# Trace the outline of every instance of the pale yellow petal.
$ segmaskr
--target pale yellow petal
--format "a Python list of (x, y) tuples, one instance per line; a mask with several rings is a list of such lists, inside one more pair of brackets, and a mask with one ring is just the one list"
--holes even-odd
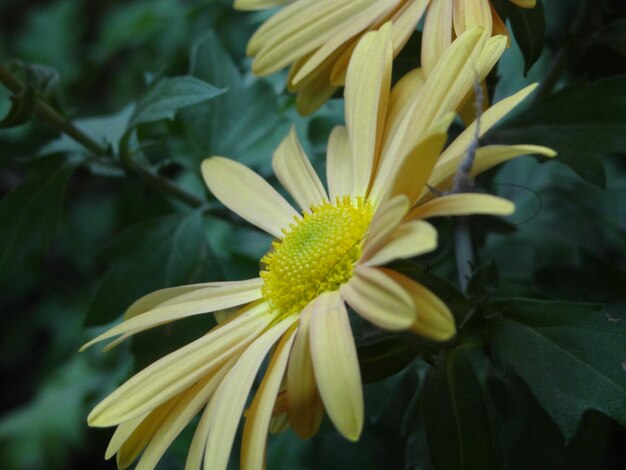
[[(309, 2), (302, 6), (294, 4), (281, 11), (265, 23), (251, 39), (248, 51), (256, 51), (255, 58), (252, 67), (253, 72), (258, 75), (266, 75), (281, 69), (290, 63), (323, 45), (331, 38), (348, 27), (354, 17), (364, 10), (371, 0), (349, 0), (339, 3), (334, 0), (318, 0), (312, 9)], [(294, 7), (298, 7), (299, 11), (291, 17), (291, 21), (287, 23), (281, 20), (281, 28), (278, 29), (275, 19)], [(264, 42), (257, 52), (259, 40)]]
[(449, 309), (442, 300), (429, 290), (413, 280), (394, 271), (385, 269), (384, 271), (398, 283), (411, 296), (417, 312), (417, 318), (411, 329), (411, 331), (422, 336), (439, 341), (444, 341), (453, 337), (457, 333), (453, 316)]
[(437, 246), (437, 232), (430, 224), (423, 221), (415, 220), (403, 224), (396, 228), (384, 245), (369, 259), (361, 259), (363, 264), (369, 266), (377, 266), (386, 264), (397, 259), (405, 259), (413, 257), (433, 251)]
[(406, 218), (423, 218), (446, 216), (458, 216), (478, 214), (497, 215), (509, 215), (513, 214), (515, 210), (515, 206), (511, 201), (495, 196), (487, 194), (469, 193), (460, 193), (441, 196), (415, 207)]
[(318, 67), (330, 56), (345, 43), (350, 40), (363, 31), (367, 29), (372, 22), (372, 18), (376, 18), (390, 9), (393, 3), (398, 2), (380, 1), (374, 2), (358, 14), (354, 16), (348, 24), (331, 37), (327, 41), (317, 49), (300, 69), (291, 81), (296, 84)]
[(260, 336), (249, 346), (245, 350), (239, 359), (220, 384), (212, 399), (215, 405), (212, 409), (204, 458), (204, 468), (215, 470), (222, 470), (226, 469), (232, 445), (245, 404), (255, 377), (262, 363), (270, 349), (298, 318), (294, 314), (273, 326)]
[(415, 311), (410, 298), (398, 284), (377, 268), (360, 265), (356, 267), (353, 276), (348, 283), (342, 285), (340, 289), (341, 297), (359, 314), (373, 324), (381, 328), (394, 331), (408, 329), (415, 322)]
[(371, 197), (379, 200), (400, 195), (405, 195), (411, 205), (416, 201), (427, 181), (448, 138), (448, 128), (456, 116), (451, 112), (446, 116), (407, 154), (389, 155), (388, 158), (396, 163), (387, 165), (376, 176), (370, 193)]
[(474, 27), (479, 26), (484, 27), (487, 35), (492, 36), (492, 15), (489, 0), (453, 0), (453, 22), (456, 35), (459, 36)]
[(333, 203), (337, 197), (347, 196), (350, 194), (351, 176), (351, 154), (349, 137), (346, 128), (342, 126), (336, 126), (332, 131), (328, 140), (326, 171), (330, 198)]
[(143, 453), (137, 465), (136, 470), (153, 470), (163, 455), (172, 443), (188, 424), (207, 403), (221, 381), (235, 362), (232, 358), (227, 364), (212, 375), (207, 376), (182, 393), (161, 424)]
[[(260, 278), (226, 283), (207, 284), (208, 287), (195, 288), (187, 291), (170, 290), (162, 295), (157, 292), (141, 299), (131, 307), (133, 313), (128, 319), (95, 338), (81, 347), (81, 351), (100, 341), (122, 335), (126, 338), (142, 331), (173, 321), (195, 315), (238, 306), (260, 299), (262, 295), (261, 290), (262, 282)], [(155, 301), (159, 301), (155, 308), (139, 314), (145, 307), (153, 305)], [(175, 292), (179, 295), (165, 299), (165, 296)]]
[(361, 378), (356, 348), (345, 306), (338, 291), (322, 293), (316, 301), (316, 307), (311, 317), (310, 334), (310, 345), (315, 375), (322, 400), (330, 418), (337, 429), (343, 436), (352, 441), (358, 440), (362, 431), (364, 415), (364, 407)]
[(287, 416), (294, 431), (301, 439), (306, 439), (315, 435), (321, 423), (323, 416), (323, 406), (317, 388), (311, 355), (309, 336), (311, 314), (315, 312), (317, 300), (313, 300), (303, 311), (300, 316), (298, 331), (290, 356), (287, 372)]
[(298, 214), (288, 202), (268, 183), (264, 179), (244, 165), (233, 160), (221, 157), (213, 157), (203, 161), (201, 168), (202, 174), (209, 189), (225, 206), (246, 220), (270, 234), (278, 238), (283, 237), (282, 228), (288, 228)]
[(366, 258), (372, 256), (380, 248), (406, 215), (409, 209), (408, 199), (403, 194), (384, 201), (376, 210), (365, 237), (363, 248), (362, 257)]
[(248, 411), (243, 433), (241, 449), (241, 469), (246, 470), (264, 470), (266, 443), (276, 397), (279, 391), (295, 335), (295, 330), (293, 326), (282, 338), (273, 354), (264, 377)]
[(272, 164), (275, 173), (280, 182), (291, 195), (303, 211), (307, 211), (313, 206), (320, 205), (329, 200), (325, 190), (318, 176), (312, 166), (297, 137), (294, 125), (291, 129), (288, 135), (281, 143), (274, 153)]
[(410, 37), (415, 31), (417, 25), (424, 14), (431, 0), (413, 0), (405, 3), (391, 18), (392, 24), (391, 35), (394, 52), (394, 58), (401, 51)]
[[(540, 155), (546, 157), (552, 157), (556, 156), (556, 152), (546, 147), (531, 145), (517, 145), (513, 146), (499, 145), (492, 145), (490, 146), (481, 147), (476, 150), (474, 163), (472, 167), (471, 175), (476, 176), (485, 171), (499, 164), (519, 156), (528, 155)], [(454, 175), (460, 163), (465, 157), (464, 153), (455, 156), (451, 159), (451, 154), (446, 151), (435, 167), (428, 182), (431, 187), (441, 189), (450, 188)], [(420, 197), (421, 201), (430, 198), (431, 194), (423, 191)]]
[(214, 328), (211, 332), (199, 339), (155, 362), (132, 377), (95, 407), (88, 417), (89, 425), (96, 427), (109, 427), (137, 417), (155, 408), (180, 392), (204, 376), (217, 370), (255, 338), (272, 319), (269, 306), (263, 302), (248, 309), (232, 321)]
[(271, 8), (287, 4), (293, 2), (293, 0), (235, 0), (233, 7), (238, 10), (259, 10)]
[(149, 414), (147, 413), (138, 417), (120, 424), (116, 429), (110, 441), (105, 453), (105, 459), (107, 460), (114, 456), (133, 433)]
[(345, 93), (345, 105), (346, 123), (351, 144), (352, 170), (352, 196), (362, 196), (366, 194), (375, 164), (383, 130), (387, 103), (390, 90), (392, 51), (390, 39), (390, 26), (388, 22), (379, 31), (366, 34), (359, 43), (352, 56), (347, 75)]
[(426, 77), (430, 74), (444, 53), (450, 46), (452, 42), (453, 4), (453, 0), (432, 0), (426, 14), (422, 38), (421, 65)]
[(518, 6), (522, 8), (534, 8), (536, 5), (537, 0), (509, 0), (513, 3)]
[(394, 172), (398, 161), (393, 158), (401, 158), (410, 152), (424, 136), (440, 123), (449, 112), (454, 111), (473, 84), (476, 76), (475, 67), (479, 58), (483, 51), (487, 39), (481, 28), (476, 28), (460, 36), (446, 51), (441, 59), (422, 87), (417, 98), (401, 119), (393, 135), (389, 135), (389, 143), (385, 147), (378, 175), (386, 175)]

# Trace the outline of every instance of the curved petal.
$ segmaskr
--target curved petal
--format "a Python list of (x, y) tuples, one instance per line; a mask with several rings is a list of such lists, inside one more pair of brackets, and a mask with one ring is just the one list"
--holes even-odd
[(310, 333), (310, 346), (315, 375), (322, 400), (330, 418), (337, 429), (343, 436), (352, 441), (357, 441), (362, 431), (364, 410), (361, 378), (356, 349), (346, 309), (342, 299), (337, 291), (322, 293), (315, 301), (314, 311), (311, 316)]
[(480, 26), (484, 27), (488, 36), (492, 36), (492, 15), (489, 0), (454, 0), (453, 5), (453, 22), (456, 35), (459, 36), (473, 27)]
[(233, 7), (238, 10), (261, 10), (271, 8), (278, 6), (287, 4), (292, 2), (294, 0), (235, 0)]
[(209, 189), (225, 206), (246, 220), (275, 237), (279, 238), (283, 236), (282, 229), (288, 227), (299, 215), (287, 201), (269, 184), (260, 176), (245, 166), (235, 161), (222, 157), (213, 157), (203, 161), (201, 168), (202, 174)]
[(264, 462), (266, 450), (267, 437), (273, 412), (274, 405), (288, 361), (290, 352), (295, 336), (295, 330), (293, 329), (287, 332), (280, 341), (273, 355), (264, 377), (248, 411), (243, 433), (241, 449), (241, 469), (246, 470), (261, 470), (265, 468)]
[(325, 190), (302, 147), (296, 135), (295, 127), (293, 125), (288, 135), (281, 143), (274, 153), (272, 164), (275, 173), (281, 183), (294, 199), (303, 211), (308, 210), (314, 205), (320, 205), (329, 199)]
[(393, 54), (390, 36), (390, 24), (386, 23), (380, 30), (367, 33), (359, 42), (351, 58), (346, 80), (345, 95), (345, 107), (346, 123), (351, 142), (352, 196), (364, 196), (369, 186), (381, 140), (390, 87), (392, 58)]
[(312, 437), (318, 430), (322, 420), (324, 411), (317, 387), (311, 354), (309, 337), (310, 327), (310, 317), (315, 308), (315, 299), (300, 314), (299, 326), (295, 341), (290, 355), (287, 373), (287, 416), (294, 431), (300, 438), (305, 439)]
[(328, 187), (331, 201), (334, 201), (338, 197), (348, 196), (350, 194), (351, 176), (351, 156), (350, 143), (347, 130), (344, 126), (336, 126), (332, 131), (329, 137), (327, 152), (327, 163), (326, 167)]
[(513, 3), (518, 6), (522, 8), (528, 8), (526, 9), (534, 8), (536, 5), (537, 0), (509, 0)]
[(453, 316), (448, 307), (434, 293), (415, 281), (392, 270), (384, 269), (385, 273), (395, 280), (411, 296), (417, 312), (417, 319), (410, 329), (413, 333), (439, 341), (449, 340), (457, 333)]
[(143, 453), (137, 465), (136, 470), (147, 470), (154, 469), (165, 452), (176, 438), (209, 400), (219, 384), (234, 363), (234, 358), (229, 363), (213, 374), (203, 379), (182, 393), (161, 424)]
[[(167, 292), (158, 291), (139, 300), (129, 308), (132, 313), (127, 320), (112, 328), (90, 341), (80, 348), (80, 352), (100, 341), (122, 335), (126, 338), (142, 331), (176, 320), (199, 314), (212, 312), (245, 304), (260, 299), (262, 295), (261, 290), (262, 282), (260, 278), (243, 281), (237, 281), (229, 283), (216, 283), (213, 287), (210, 282), (203, 287), (185, 291), (167, 289)], [(155, 308), (141, 313), (137, 313), (151, 305), (158, 301)], [(164, 301), (165, 297), (173, 293), (179, 294)]]
[(378, 266), (386, 264), (397, 259), (405, 259), (420, 255), (434, 250), (437, 245), (437, 232), (430, 224), (423, 221), (415, 220), (403, 224), (396, 228), (384, 245), (369, 259), (364, 259), (362, 263), (367, 266)]
[(204, 458), (204, 468), (215, 470), (225, 470), (227, 465), (232, 445), (245, 404), (254, 380), (262, 363), (270, 349), (298, 318), (294, 314), (273, 326), (255, 340), (243, 353), (239, 359), (220, 384), (211, 401), (215, 403), (209, 419), (209, 429)]
[(453, 0), (432, 0), (426, 15), (423, 31), (422, 41), (421, 62), (422, 67), (426, 76), (428, 76), (444, 53), (452, 43), (452, 32)]
[(340, 294), (353, 309), (368, 321), (381, 328), (394, 331), (408, 329), (415, 322), (415, 310), (409, 295), (392, 279), (377, 268), (362, 266), (357, 266), (353, 276), (349, 282), (340, 287)]
[(188, 387), (202, 377), (219, 369), (232, 357), (256, 338), (267, 324), (273, 319), (268, 313), (270, 308), (267, 304), (261, 303), (251, 308), (235, 319), (213, 329), (210, 333), (180, 349), (169, 354), (141, 371), (127, 381), (96, 406), (88, 416), (89, 425), (95, 427), (109, 427), (137, 417), (155, 408)]
[[(556, 156), (556, 152), (546, 147), (531, 145), (517, 145), (513, 146), (499, 145), (493, 145), (478, 148), (475, 153), (475, 157), (471, 172), (471, 176), (476, 176), (489, 169), (499, 164), (519, 156), (528, 155), (539, 155), (550, 158)], [(442, 190), (451, 186), (457, 168), (465, 157), (465, 153), (460, 153), (453, 156), (446, 150), (445, 154), (437, 163), (428, 181), (429, 186)], [(419, 199), (423, 200), (428, 198), (431, 194), (423, 191)]]
[(362, 254), (362, 258), (366, 258), (370, 257), (383, 245), (386, 240), (401, 222), (406, 215), (409, 209), (408, 199), (403, 194), (384, 201), (377, 209), (371, 222), (365, 237)]
[(515, 209), (515, 205), (509, 200), (488, 194), (468, 193), (458, 193), (439, 197), (417, 206), (410, 212), (407, 218), (419, 218), (423, 219), (432, 217), (449, 216), (458, 216), (478, 214), (495, 215), (510, 215), (514, 213)]
[(119, 451), (125, 443), (144, 420), (145, 420), (149, 413), (147, 413), (138, 417), (120, 424), (116, 429), (105, 452), (105, 460), (109, 459)]

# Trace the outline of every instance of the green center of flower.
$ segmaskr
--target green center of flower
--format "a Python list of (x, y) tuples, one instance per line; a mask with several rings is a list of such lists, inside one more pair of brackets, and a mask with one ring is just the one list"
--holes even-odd
[(262, 290), (264, 299), (270, 304), (274, 312), (284, 316), (301, 311), (309, 302), (322, 292), (336, 290), (351, 278), (355, 262), (359, 259), (365, 234), (372, 218), (373, 211), (371, 205), (360, 197), (353, 201), (350, 197), (337, 198), (335, 203), (327, 203), (311, 208), (311, 213), (305, 212), (302, 218), (283, 230), (284, 236), (282, 240), (277, 240), (272, 243), (272, 250), (261, 259), (262, 269), (260, 274), (264, 282)]

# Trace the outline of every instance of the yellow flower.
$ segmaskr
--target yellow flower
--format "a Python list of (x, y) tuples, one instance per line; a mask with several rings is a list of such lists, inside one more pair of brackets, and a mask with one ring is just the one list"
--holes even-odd
[[(155, 362), (131, 378), (94, 408), (87, 420), (92, 427), (117, 426), (105, 456), (117, 455), (119, 467), (127, 467), (143, 452), (137, 468), (153, 468), (174, 439), (198, 413), (202, 412), (188, 455), (187, 469), (225, 469), (246, 401), (261, 364), (274, 346), (266, 373), (246, 415), (243, 434), (241, 468), (262, 470), (268, 430), (282, 428), (286, 421), (301, 438), (315, 435), (325, 411), (341, 435), (353, 441), (359, 438), (363, 425), (364, 411), (360, 370), (346, 305), (373, 324), (388, 330), (409, 330), (435, 340), (447, 340), (455, 334), (454, 319), (445, 304), (426, 287), (383, 266), (392, 260), (412, 257), (435, 249), (437, 232), (424, 219), (435, 216), (478, 213), (510, 214), (514, 207), (509, 201), (485, 194), (453, 194), (432, 198), (424, 183), (446, 188), (474, 133), (472, 125), (442, 153), (452, 112), (474, 84), (473, 73), (487, 74), (505, 47), (506, 38), (488, 38), (479, 27), (466, 33), (451, 45), (426, 81), (417, 69), (390, 90), (392, 43), (390, 24), (364, 36), (354, 51), (346, 79), (346, 127), (335, 127), (328, 142), (327, 189), (320, 181), (292, 130), (275, 152), (272, 165), (279, 180), (301, 209), (297, 210), (255, 172), (232, 160), (217, 156), (203, 161), (202, 173), (209, 188), (225, 206), (277, 239), (261, 262), (260, 278), (242, 281), (200, 284), (164, 289), (141, 298), (127, 310), (125, 321), (85, 345), (116, 337), (113, 345), (141, 331), (189, 316), (238, 307), (237, 311), (201, 338)], [(554, 154), (547, 148), (529, 146), (482, 148), (477, 154), (476, 171), (481, 171), (509, 158), (528, 153)], [(531, 87), (494, 106), (484, 114), (481, 129), (486, 131), (530, 92)]]
[[(248, 55), (254, 57), (253, 72), (261, 76), (267, 75), (291, 65), (287, 85), (289, 91), (297, 93), (297, 109), (303, 114), (311, 113), (329, 99), (338, 88), (344, 84), (349, 60), (359, 39), (369, 31), (377, 29), (389, 20), (393, 23), (391, 32), (394, 57), (400, 52), (415, 29), (421, 18), (425, 15), (425, 24), (422, 42), (422, 66), (426, 74), (430, 73), (436, 62), (455, 37), (476, 26), (483, 26), (489, 35), (508, 34), (504, 24), (488, 0), (235, 0), (235, 8), (242, 10), (257, 10), (286, 5), (284, 9), (275, 14), (258, 29), (248, 44)], [(533, 8), (537, 0), (509, 0), (522, 8)]]

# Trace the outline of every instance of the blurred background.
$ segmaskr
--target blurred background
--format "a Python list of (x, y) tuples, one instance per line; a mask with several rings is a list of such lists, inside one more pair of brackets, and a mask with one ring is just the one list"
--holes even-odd
[[(242, 279), (258, 272), (258, 260), (269, 244), (267, 237), (217, 210), (204, 217), (149, 188), (144, 180), (107, 161), (94, 159), (76, 166), (70, 163), (83, 150), (44, 123), (35, 121), (0, 131), (0, 197), (14, 201), (0, 206), (2, 224), (28, 224), (28, 231), (0, 229), (0, 379), (0, 468), (9, 470), (115, 468), (115, 462), (103, 460), (111, 429), (88, 429), (85, 418), (92, 406), (138, 368), (204, 332), (212, 319), (197, 319), (144, 335), (103, 355), (99, 346), (79, 354), (78, 347), (118, 318), (134, 299), (157, 288), (201, 281)], [(292, 98), (283, 91), (285, 72), (261, 79), (252, 76), (244, 48), (253, 31), (268, 14), (235, 12), (230, 0), (0, 0), (0, 61), (23, 65), (29, 80), (35, 80), (51, 102), (95, 137), (117, 145), (133, 102), (140, 100), (156, 77), (192, 75), (228, 92), (212, 101), (187, 108), (174, 121), (141, 127), (136, 138), (144, 159), (197, 197), (208, 198), (199, 176), (199, 162), (211, 155), (227, 155), (246, 163), (271, 180), (270, 156), (293, 122), (317, 168), (323, 168), (325, 143), (331, 128), (344, 120), (340, 96), (311, 117), (299, 117)], [(495, 260), (500, 272), (500, 290), (509, 294), (608, 303), (608, 312), (618, 318), (626, 308), (626, 167), (622, 154), (600, 159), (589, 182), (560, 161), (542, 162), (527, 156), (484, 175), (479, 184), (516, 201), (519, 210), (507, 223), (482, 237), (481, 259)], [(419, 457), (421, 437), (411, 429), (410, 409), (424, 364), (417, 358), (403, 371), (366, 386), (367, 429), (358, 445), (343, 441), (327, 422), (318, 437), (304, 443), (288, 432), (270, 438), (268, 469), (406, 469), (429, 468)], [(519, 385), (519, 402), (501, 439), (513, 458), (502, 468), (626, 469), (624, 429), (599, 413), (587, 413), (577, 436), (567, 446), (555, 426), (524, 387)], [(626, 6), (622, 0), (598, 1), (578, 50), (571, 49), (560, 86), (626, 73)], [(574, 0), (545, 1), (547, 25), (543, 54), (525, 78), (523, 57), (514, 43), (506, 53), (490, 86), (495, 101), (544, 76), (556, 51), (566, 40), (581, 3)], [(443, 225), (441, 248), (425, 262), (439, 274), (455, 280), (449, 233)], [(193, 428), (179, 437), (158, 468), (182, 469)], [(419, 35), (398, 60), (395, 75), (419, 65)], [(10, 110), (10, 92), (0, 85), (0, 117)], [(237, 468), (238, 447), (235, 443), (231, 468)], [(64, 164), (42, 158), (56, 155)]]

